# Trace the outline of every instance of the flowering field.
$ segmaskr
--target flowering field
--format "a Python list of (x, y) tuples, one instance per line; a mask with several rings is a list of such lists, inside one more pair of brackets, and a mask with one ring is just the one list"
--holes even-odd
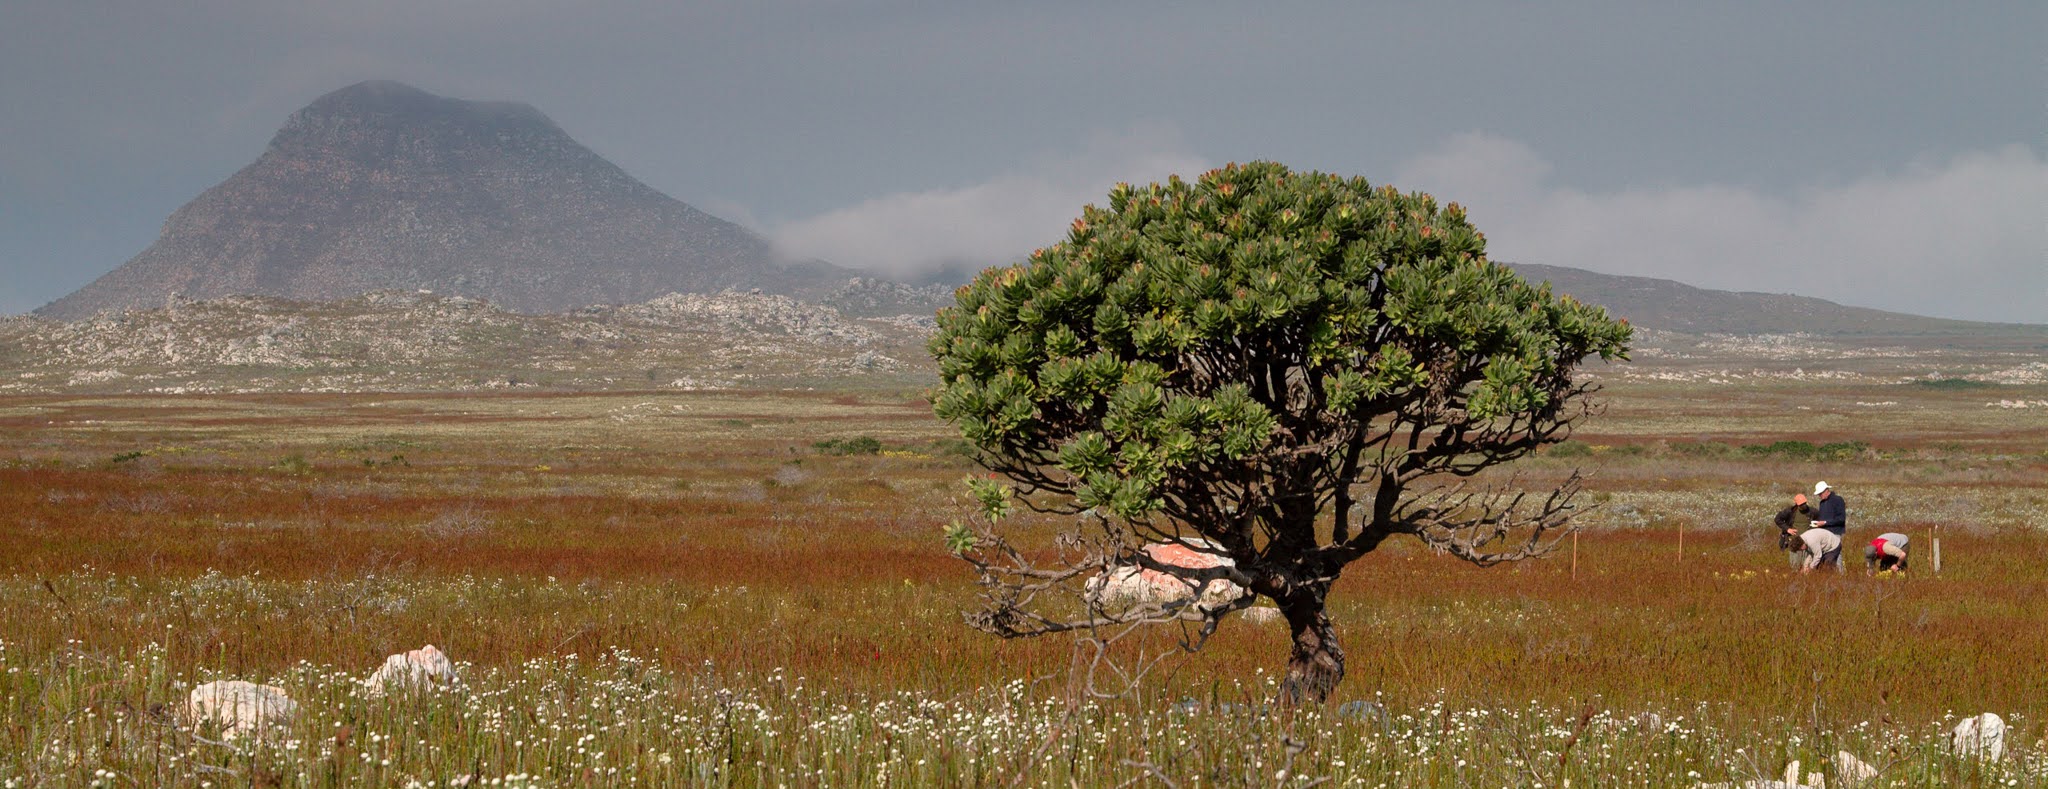
[[(781, 394), (394, 395), (0, 399), (0, 774), (0, 786), (660, 785), (809, 786), (1683, 786), (1778, 777), (1790, 759), (1841, 782), (1829, 758), (1843, 750), (1880, 769), (1879, 786), (2048, 786), (2048, 442), (2026, 412), (1983, 407), (1984, 393), (1921, 387), (1744, 389), (1701, 400), (1678, 387), (1626, 383), (1577, 443), (1522, 464), (1533, 484), (1589, 468), (1595, 509), (1576, 545), (1540, 561), (1479, 570), (1398, 542), (1356, 565), (1333, 598), (1351, 670), (1330, 707), (1287, 711), (1269, 705), (1287, 641), (1283, 627), (1230, 620), (1203, 652), (1171, 656), (1131, 695), (1107, 700), (1076, 695), (1077, 655), (1065, 641), (998, 642), (958, 624), (973, 594), (966, 569), (943, 551), (938, 526), (962, 512), (957, 482), (973, 469), (920, 402)], [(1852, 502), (1852, 534), (1895, 529), (1944, 546), (1942, 574), (1920, 553), (1912, 579), (1790, 574), (1764, 525), (1783, 498), (1825, 477)], [(224, 678), (281, 687), (299, 708), (273, 731), (237, 738), (181, 714), (191, 689)], [(431, 643), (455, 658), (457, 683), (377, 696), (361, 682), (388, 656)], [(1946, 735), (1958, 720), (1987, 711), (2006, 721), (2005, 757), (1990, 763), (1950, 753)], [(1805, 453), (1792, 440), (1862, 445), (1842, 453)], [(1166, 634), (1133, 648), (1171, 650)], [(1998, 395), (2040, 400), (2038, 386)]]

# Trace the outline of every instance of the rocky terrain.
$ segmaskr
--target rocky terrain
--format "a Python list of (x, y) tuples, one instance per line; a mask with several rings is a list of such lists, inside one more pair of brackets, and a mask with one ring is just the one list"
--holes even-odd
[(735, 289), (819, 298), (839, 287), (852, 273), (819, 261), (779, 261), (764, 238), (650, 188), (571, 138), (541, 112), (526, 104), (448, 99), (394, 82), (365, 82), (327, 94), (292, 115), (256, 161), (172, 213), (154, 244), (104, 277), (36, 311), (41, 316), (78, 319), (102, 310), (157, 306), (172, 292), (193, 300), (254, 294), (298, 300), (332, 300), (381, 289), (426, 290), (487, 300), (515, 312), (555, 312), (590, 304), (635, 304), (670, 292), (709, 293)]
[[(814, 303), (757, 291), (667, 295), (627, 305), (599, 305), (546, 314), (515, 313), (478, 299), (432, 292), (387, 290), (326, 302), (240, 296), (198, 301), (172, 296), (149, 308), (102, 312), (76, 322), (24, 316), (0, 317), (0, 393), (104, 392), (108, 393), (434, 391), (527, 387), (553, 390), (654, 389), (922, 388), (934, 375), (923, 345), (934, 325), (932, 305), (951, 300), (944, 288), (916, 288), (876, 280), (852, 279)], [(2048, 385), (2048, 348), (2032, 333), (1991, 328), (1972, 335), (1833, 335), (1808, 332), (1758, 334), (1688, 333), (1640, 326), (1631, 363), (1593, 366), (1588, 372), (1607, 378), (1707, 386), (1775, 381), (1854, 383), (1957, 382), (1986, 385)], [(2010, 407), (2038, 407), (2033, 398)]]
[[(328, 303), (241, 296), (199, 301), (173, 297), (154, 308), (101, 313), (76, 322), (21, 316), (0, 319), (0, 393), (100, 392), (143, 393), (434, 391), (527, 387), (557, 389), (887, 388), (921, 387), (931, 374), (922, 344), (934, 326), (930, 313), (854, 316), (836, 308), (763, 293), (671, 294), (636, 304), (590, 307), (543, 315), (512, 312), (476, 299), (418, 291), (378, 291)], [(843, 288), (843, 301), (861, 302), (874, 288), (856, 281)]]

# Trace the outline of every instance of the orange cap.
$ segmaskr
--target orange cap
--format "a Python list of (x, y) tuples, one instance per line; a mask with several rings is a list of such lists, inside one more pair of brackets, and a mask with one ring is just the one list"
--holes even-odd
[(1795, 505), (1802, 505), (1807, 503), (1807, 499), (1806, 495), (1802, 493), (1803, 494), (1795, 494), (1793, 501)]

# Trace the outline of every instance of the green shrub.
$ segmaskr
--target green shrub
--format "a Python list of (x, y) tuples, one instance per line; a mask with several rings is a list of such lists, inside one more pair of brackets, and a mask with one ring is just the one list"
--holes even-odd
[(1574, 439), (1568, 439), (1552, 446), (1545, 450), (1546, 455), (1556, 458), (1571, 458), (1588, 457), (1593, 454), (1593, 449), (1588, 443)]
[(842, 439), (830, 439), (814, 443), (812, 447), (822, 453), (829, 455), (874, 455), (881, 451), (882, 446), (880, 440), (867, 436)]
[(1725, 443), (1712, 441), (1702, 441), (1698, 442), (1683, 442), (1671, 444), (1669, 449), (1675, 454), (1691, 457), (1723, 457), (1733, 454), (1737, 449), (1733, 446)]
[(1969, 379), (1949, 377), (1951, 378), (1924, 379), (1913, 381), (1914, 385), (1939, 390), (1962, 390), (1986, 388), (1993, 386), (1991, 383)]
[(1852, 459), (1864, 456), (1869, 453), (1871, 448), (1866, 442), (1861, 441), (1832, 442), (1819, 446), (1815, 452), (1815, 459), (1823, 461), (1836, 461)]
[(1782, 440), (1770, 444), (1746, 445), (1742, 448), (1743, 454), (1755, 457), (1778, 457), (1797, 460), (1812, 460), (1819, 447), (1810, 442), (1799, 440)]
[(1861, 457), (1869, 453), (1871, 448), (1865, 441), (1834, 442), (1818, 446), (1811, 442), (1796, 440), (1784, 440), (1765, 445), (1745, 445), (1742, 449), (1743, 454), (1754, 457), (1777, 457), (1791, 460), (1808, 461), (1839, 461)]

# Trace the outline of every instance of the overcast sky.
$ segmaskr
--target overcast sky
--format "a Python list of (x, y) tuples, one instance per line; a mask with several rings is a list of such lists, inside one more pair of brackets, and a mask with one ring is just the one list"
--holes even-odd
[(252, 161), (288, 114), (323, 93), (365, 79), (397, 79), (446, 96), (531, 102), (581, 141), (659, 190), (765, 233), (790, 251), (910, 279), (945, 265), (1006, 263), (1061, 235), (1072, 216), (1119, 180), (1146, 181), (1261, 157), (1427, 191), (1468, 204), (1496, 259), (1668, 278), (1706, 287), (1813, 295), (1844, 303), (1949, 317), (2048, 324), (2048, 3), (1550, 3), (856, 2), (538, 2), (534, 0), (379, 0), (367, 2), (0, 0), (0, 313), (23, 313), (81, 286), (145, 248), (173, 209)]

